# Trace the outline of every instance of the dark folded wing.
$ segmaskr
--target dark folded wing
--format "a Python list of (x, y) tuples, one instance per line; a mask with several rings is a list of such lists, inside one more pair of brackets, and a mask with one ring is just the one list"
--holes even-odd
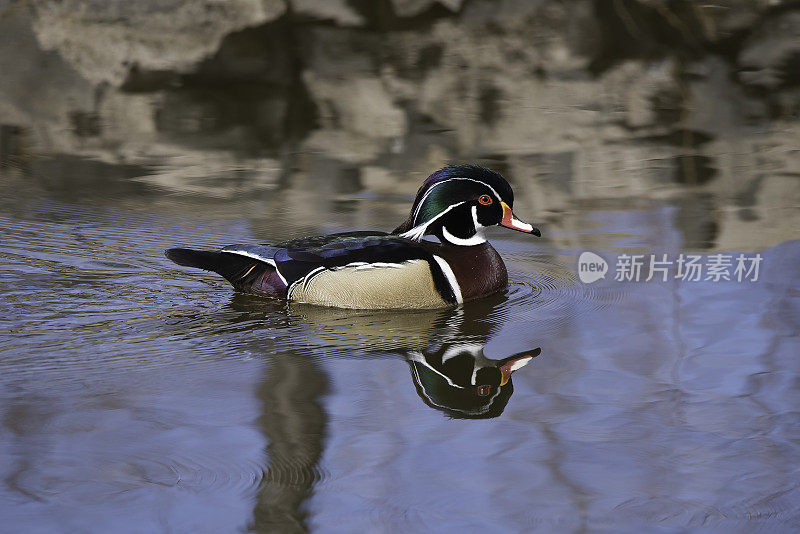
[(306, 248), (321, 247), (341, 239), (348, 238), (359, 238), (389, 235), (384, 232), (376, 231), (354, 231), (318, 236), (313, 236), (298, 238), (277, 243), (271, 246), (278, 248), (293, 249)]
[(321, 247), (340, 240), (350, 238), (361, 238), (387, 235), (386, 233), (374, 231), (355, 231), (326, 235), (305, 237), (281, 242), (273, 245), (268, 244), (254, 245), (250, 244), (238, 245), (232, 245), (224, 247), (221, 252), (236, 254), (249, 257), (263, 261), (274, 265), (274, 257), (276, 252), (281, 249), (304, 249)]

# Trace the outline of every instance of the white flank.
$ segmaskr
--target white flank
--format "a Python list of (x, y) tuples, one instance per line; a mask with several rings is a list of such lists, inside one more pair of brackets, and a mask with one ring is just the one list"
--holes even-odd
[(433, 257), (439, 266), (448, 281), (455, 296), (456, 300), (459, 304), (463, 303), (463, 299), (459, 285), (451, 268), (447, 262), (441, 257), (434, 255)]

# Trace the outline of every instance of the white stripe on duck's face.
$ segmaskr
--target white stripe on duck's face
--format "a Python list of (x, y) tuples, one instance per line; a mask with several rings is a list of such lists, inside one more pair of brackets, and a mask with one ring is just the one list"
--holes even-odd
[[(502, 376), (497, 366), (500, 362), (486, 358), (483, 352), (484, 345), (480, 343), (456, 343), (428, 352), (413, 352), (406, 357), (416, 365), (412, 365), (415, 381), (421, 386), (422, 392), (429, 401), (437, 406), (458, 410), (463, 409), (471, 412), (480, 413), (486, 412), (500, 393)], [(460, 390), (465, 393), (470, 392), (467, 396), (452, 397), (451, 393), (428, 380), (422, 380), (420, 374), (424, 372), (436, 376), (454, 390)], [(450, 397), (449, 406), (446, 400)], [(460, 402), (465, 404), (459, 407)]]
[(443, 242), (459, 246), (473, 246), (482, 244), (486, 242), (484, 231), (486, 227), (491, 225), (494, 214), (491, 205), (480, 205), (471, 202), (462, 204), (443, 216), (435, 227), (431, 228), (431, 233), (437, 237)]
[(486, 242), (484, 231), (485, 226), (478, 221), (477, 206), (473, 205), (471, 208), (472, 227), (458, 225), (460, 224), (453, 225), (456, 232), (466, 231), (466, 235), (463, 237), (456, 235), (448, 229), (447, 223), (442, 224), (441, 231), (443, 239), (451, 244), (461, 246), (472, 246), (481, 244)]
[(400, 235), (418, 241), (426, 235), (436, 236), (440, 241), (459, 246), (470, 246), (479, 245), (486, 242), (483, 230), (488, 226), (499, 224), (503, 217), (502, 201), (494, 188), (478, 180), (462, 178), (453, 178), (436, 184), (423, 195), (412, 211), (411, 221), (414, 226)]
[[(431, 235), (437, 237), (440, 241), (460, 246), (473, 246), (487, 242), (483, 230), (491, 224), (496, 224), (501, 220), (502, 210), (498, 208), (494, 209), (490, 206), (479, 206), (473, 201), (465, 201), (451, 205), (431, 220), (426, 223), (419, 225), (404, 233), (400, 236), (419, 241), (425, 235)], [(497, 211), (497, 213), (485, 213), (488, 211)], [(497, 222), (491, 222), (496, 215)]]
[(481, 244), (486, 241), (482, 231), (485, 227), (500, 225), (516, 230), (540, 236), (539, 230), (515, 218), (511, 210), (513, 203), (513, 191), (508, 183), (500, 174), (485, 168), (469, 165), (455, 165), (444, 168), (430, 175), (418, 192), (409, 217), (394, 232), (406, 238), (418, 241), (427, 235), (434, 236), (447, 243), (460, 246), (472, 246)]
[[(415, 225), (424, 221), (425, 217), (420, 219), (421, 214), (427, 206), (429, 199), (436, 203), (435, 195), (431, 196), (434, 192), (443, 196), (453, 190), (453, 186), (460, 186), (459, 182), (466, 182), (468, 187), (466, 189), (474, 189), (475, 186), (482, 187), (488, 190), (492, 197), (498, 201), (502, 200), (500, 196), (494, 188), (482, 181), (469, 178), (455, 177), (436, 183), (425, 192), (419, 202), (415, 202), (415, 207), (413, 217)], [(461, 202), (450, 203), (449, 206), (460, 204)], [(431, 223), (433, 219), (428, 218), (427, 221)], [(457, 199), (457, 194), (452, 196)], [(466, 198), (473, 196), (469, 194)], [(438, 216), (445, 212), (440, 212)]]

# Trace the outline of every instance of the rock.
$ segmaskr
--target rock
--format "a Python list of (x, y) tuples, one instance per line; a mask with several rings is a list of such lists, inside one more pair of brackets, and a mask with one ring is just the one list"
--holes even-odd
[(333, 79), (319, 77), (308, 71), (304, 78), (312, 98), (318, 105), (321, 123), (374, 139), (390, 138), (403, 135), (406, 130), (406, 120), (404, 112), (395, 104), (377, 76), (370, 77), (365, 75), (349, 77), (345, 79)]
[(72, 130), (69, 117), (75, 113), (94, 113), (95, 88), (58, 54), (42, 50), (31, 29), (29, 18), (23, 10), (15, 9), (0, 16), (0, 109), (0, 123), (18, 126), (28, 132), (30, 142), (46, 151), (62, 150), (67, 151), (77, 149), (76, 139), (69, 135)]
[[(138, 3), (66, 0), (60, 3), (31, 0), (33, 9), (7, 9), (0, 16), (0, 160), (17, 160), (26, 148), (125, 167), (147, 168), (146, 186), (226, 198), (267, 193), (272, 188), (307, 190), (311, 182), (330, 186), (331, 195), (322, 204), (306, 206), (300, 194), (292, 207), (310, 221), (336, 198), (352, 200), (356, 191), (412, 195), (429, 171), (451, 161), (470, 161), (496, 168), (513, 180), (520, 204), (553, 221), (573, 208), (576, 199), (604, 202), (611, 197), (642, 198), (665, 197), (684, 184), (708, 194), (709, 201), (683, 208), (691, 219), (694, 210), (716, 210), (715, 195), (743, 195), (775, 202), (797, 173), (792, 141), (798, 137), (796, 114), (774, 113), (773, 108), (800, 110), (796, 74), (798, 9), (770, 1), (712, 1), (701, 4), (661, 0), (577, 1), (567, 3), (554, 0), (386, 1), (376, 3), (391, 15), (384, 20), (362, 2), (298, 0), (283, 1), (239, 0), (194, 4), (169, 1)], [(597, 15), (613, 16), (613, 6), (632, 6), (646, 31), (628, 29), (619, 53), (597, 67), (599, 44), (620, 42)], [(735, 234), (724, 230), (703, 236), (696, 246), (735, 246)], [(775, 174), (753, 185), (751, 170)], [(762, 229), (751, 222), (731, 220), (725, 225)], [(680, 40), (687, 29), (698, 29), (688, 45)], [(750, 214), (777, 223), (750, 206)], [(784, 208), (797, 199), (788, 195)]]
[(106, 83), (116, 86), (122, 85), (131, 66), (136, 65), (143, 69), (158, 71), (172, 70), (187, 71), (200, 60), (216, 51), (224, 36), (236, 30), (265, 23), (281, 16), (286, 8), (283, 0), (230, 0), (223, 2), (210, 0), (187, 2), (175, 0), (148, 0), (133, 2), (122, 0), (68, 0), (52, 2), (42, 0), (34, 3), (34, 30), (42, 47), (47, 50), (56, 50), (88, 80), (95, 84)]
[(360, 26), (364, 24), (364, 18), (351, 8), (345, 0), (291, 0), (290, 4), (294, 12), (298, 14), (312, 17), (321, 20), (331, 20), (340, 26)]
[(451, 11), (456, 12), (460, 9), (463, 0), (392, 0), (392, 6), (396, 15), (400, 17), (412, 17), (421, 14), (435, 4), (439, 4), (445, 7)]
[(692, 75), (688, 84), (691, 113), (687, 113), (683, 126), (692, 131), (705, 133), (711, 138), (735, 136), (749, 130), (754, 118), (765, 118), (769, 115), (763, 101), (748, 96), (745, 90), (739, 85), (731, 82), (729, 66), (719, 57), (709, 57), (700, 62), (686, 66), (686, 71)]
[(740, 67), (739, 78), (748, 85), (771, 89), (775, 89), (787, 85), (800, 83), (798, 72), (800, 65), (800, 11), (786, 13), (782, 16), (770, 18), (747, 39), (738, 57)]

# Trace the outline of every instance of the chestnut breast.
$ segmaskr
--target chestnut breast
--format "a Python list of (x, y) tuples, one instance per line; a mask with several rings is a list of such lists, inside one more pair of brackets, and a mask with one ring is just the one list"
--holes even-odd
[(465, 301), (490, 295), (508, 287), (508, 277), (506, 267), (498, 252), (487, 242), (482, 244), (468, 247), (460, 246), (444, 245), (437, 251), (438, 255), (445, 259), (453, 271), (461, 290), (462, 296)]

